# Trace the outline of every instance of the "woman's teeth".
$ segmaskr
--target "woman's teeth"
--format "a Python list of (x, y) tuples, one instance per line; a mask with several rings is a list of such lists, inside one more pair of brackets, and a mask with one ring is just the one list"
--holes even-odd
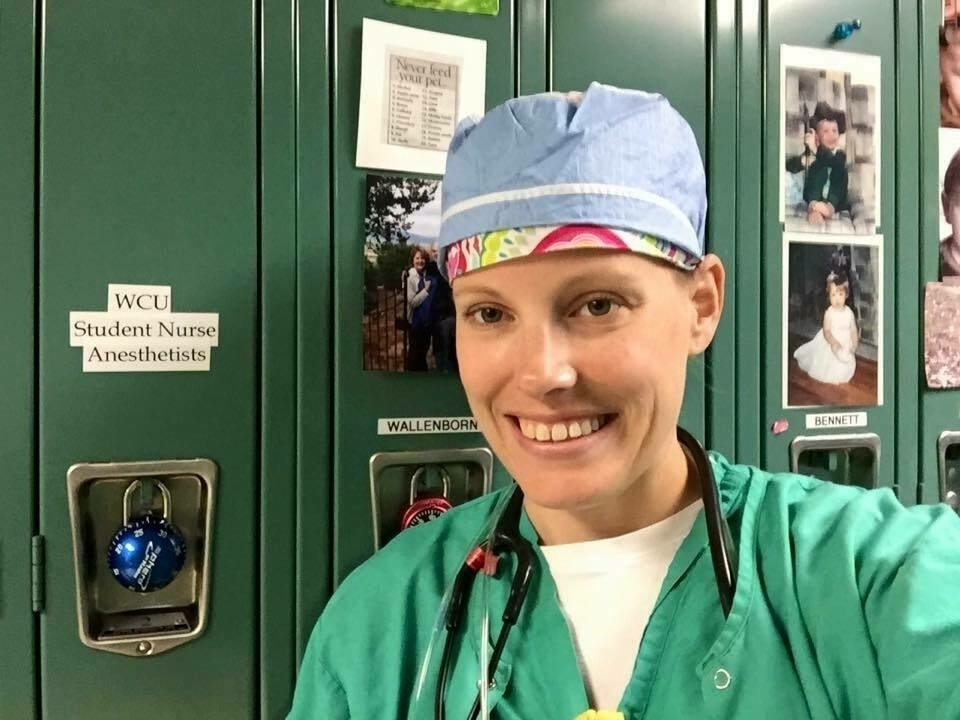
[(518, 418), (521, 431), (525, 437), (542, 442), (558, 442), (587, 436), (596, 431), (604, 424), (601, 417), (596, 416), (562, 423), (546, 424), (534, 421)]

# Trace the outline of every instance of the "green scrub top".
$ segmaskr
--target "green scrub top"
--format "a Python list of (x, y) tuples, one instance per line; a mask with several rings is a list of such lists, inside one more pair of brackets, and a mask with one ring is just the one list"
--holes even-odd
[[(960, 718), (960, 520), (946, 505), (904, 508), (889, 490), (866, 491), (791, 474), (772, 474), (710, 455), (724, 510), (739, 548), (738, 584), (730, 617), (721, 614), (702, 511), (670, 566), (638, 651), (635, 667), (618, 709), (626, 720), (687, 718), (788, 719)], [(298, 679), (290, 720), (378, 720), (433, 717), (434, 662), (423, 704), (411, 703), (421, 661), (430, 644), (442, 597), (506, 489), (457, 508), (431, 523), (405, 531), (351, 574), (330, 600), (311, 637)], [(491, 717), (507, 720), (571, 720), (590, 709), (570, 636), (547, 565), (538, 549), (533, 582), (518, 623), (511, 633), (490, 694)], [(477, 692), (481, 590), (479, 579), (474, 587), (447, 687), (447, 719), (465, 718)], [(506, 557), (489, 585), (491, 632), (494, 641), (513, 572)], [(524, 515), (521, 532), (536, 544), (536, 532)], [(596, 613), (604, 613), (604, 597), (596, 597)]]

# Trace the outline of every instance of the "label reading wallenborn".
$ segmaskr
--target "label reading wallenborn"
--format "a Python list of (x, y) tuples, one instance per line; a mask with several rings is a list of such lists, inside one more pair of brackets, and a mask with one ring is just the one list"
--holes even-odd
[(435, 434), (456, 433), (479, 432), (475, 419), (469, 417), (425, 417), (403, 418), (378, 418), (378, 435), (413, 434)]
[(807, 429), (825, 429), (859, 427), (867, 427), (867, 412), (849, 412), (847, 413), (831, 413), (809, 414), (805, 416)]
[(209, 371), (212, 348), (219, 345), (219, 313), (173, 313), (171, 286), (108, 284), (107, 311), (70, 311), (69, 316), (70, 346), (83, 348), (82, 372), (130, 372)]

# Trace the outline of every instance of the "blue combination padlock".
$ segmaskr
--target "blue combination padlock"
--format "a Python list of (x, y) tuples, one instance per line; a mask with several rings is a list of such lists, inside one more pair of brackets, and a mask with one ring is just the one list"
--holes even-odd
[(150, 480), (160, 492), (163, 500), (163, 515), (158, 515), (154, 509), (131, 520), (131, 500), (133, 492), (142, 486), (142, 481), (138, 479), (131, 483), (125, 491), (123, 501), (123, 524), (110, 541), (107, 554), (108, 565), (114, 578), (127, 589), (142, 593), (152, 592), (168, 585), (183, 567), (186, 556), (186, 546), (181, 531), (170, 521), (171, 501), (169, 490), (158, 480)]

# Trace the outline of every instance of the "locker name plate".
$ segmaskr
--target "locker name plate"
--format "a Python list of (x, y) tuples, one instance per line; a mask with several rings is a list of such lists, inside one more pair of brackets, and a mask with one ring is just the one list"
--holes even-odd
[(219, 345), (219, 313), (173, 313), (171, 286), (108, 284), (107, 311), (70, 311), (69, 316), (70, 346), (83, 348), (82, 372), (138, 372), (209, 371), (212, 348)]
[(475, 418), (468, 416), (463, 417), (422, 417), (400, 418), (379, 418), (377, 427), (379, 435), (424, 434), (473, 433), (479, 432)]
[(867, 412), (840, 412), (838, 413), (826, 413), (808, 414), (805, 416), (806, 424), (806, 429), (825, 429), (859, 427), (866, 427), (868, 424)]

